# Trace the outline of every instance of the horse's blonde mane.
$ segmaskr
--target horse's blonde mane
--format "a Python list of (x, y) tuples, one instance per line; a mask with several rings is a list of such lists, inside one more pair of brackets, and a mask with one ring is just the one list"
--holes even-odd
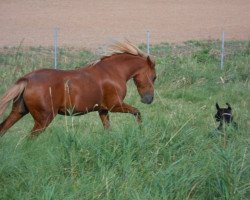
[(106, 53), (98, 60), (91, 63), (92, 66), (96, 64), (102, 60), (106, 58), (113, 56), (111, 55), (126, 53), (138, 56), (145, 58), (149, 57), (149, 58), (153, 63), (155, 62), (153, 58), (149, 55), (140, 50), (140, 49), (127, 40), (123, 42), (116, 41), (111, 44), (107, 47)]
[(148, 55), (142, 51), (130, 42), (127, 40), (123, 42), (116, 41), (111, 44), (108, 46), (106, 55), (103, 56), (105, 57), (109, 57), (115, 54), (130, 53), (128, 54), (137, 55), (143, 57), (148, 57)]

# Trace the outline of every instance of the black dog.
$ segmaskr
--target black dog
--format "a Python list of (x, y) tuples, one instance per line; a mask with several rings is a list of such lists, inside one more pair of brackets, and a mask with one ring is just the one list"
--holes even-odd
[(235, 129), (239, 128), (238, 127), (237, 123), (233, 121), (232, 110), (232, 109), (229, 103), (227, 103), (225, 104), (229, 107), (227, 108), (220, 108), (218, 104), (219, 103), (216, 103), (217, 113), (216, 112), (215, 117), (216, 121), (220, 122), (220, 123), (217, 129), (220, 130), (224, 129), (223, 128), (223, 125), (224, 123), (228, 125), (231, 124), (232, 124)]

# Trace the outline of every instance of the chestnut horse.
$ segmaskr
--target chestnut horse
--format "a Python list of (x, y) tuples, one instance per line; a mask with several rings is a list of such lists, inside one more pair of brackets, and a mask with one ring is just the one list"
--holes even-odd
[(36, 70), (18, 79), (14, 85), (6, 91), (0, 101), (0, 117), (3, 113), (11, 100), (13, 100), (12, 110), (8, 117), (0, 124), (0, 135), (3, 135), (11, 126), (25, 115), (30, 113), (34, 120), (34, 125), (30, 137), (36, 136), (48, 126), (57, 114), (66, 115), (82, 115), (94, 111), (98, 111), (101, 120), (103, 124), (104, 128), (109, 128), (109, 111), (113, 112), (130, 113), (136, 117), (138, 123), (141, 123), (141, 116), (138, 109), (123, 102), (126, 94), (126, 83), (129, 79), (133, 79), (141, 99), (142, 103), (150, 104), (153, 100), (154, 94), (154, 82), (156, 78), (155, 63), (151, 57), (143, 52), (128, 41), (126, 42), (116, 42), (109, 46), (109, 52), (99, 60), (92, 63), (85, 67), (74, 70), (66, 70), (42, 69)]

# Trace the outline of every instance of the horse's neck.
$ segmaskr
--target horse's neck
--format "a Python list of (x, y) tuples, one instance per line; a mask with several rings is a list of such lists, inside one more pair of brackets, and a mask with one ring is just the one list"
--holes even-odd
[(105, 67), (110, 68), (112, 68), (112, 72), (113, 70), (117, 75), (121, 75), (120, 76), (127, 81), (132, 78), (144, 67), (145, 63), (145, 61), (140, 57), (135, 56), (128, 54), (122, 54), (118, 55), (114, 55), (114, 56), (112, 59), (110, 56), (111, 63), (113, 63), (106, 66), (104, 65)]
[(100, 75), (101, 73), (104, 77), (107, 74), (116, 76), (125, 81), (127, 81), (132, 78), (144, 67), (145, 63), (145, 62), (142, 58), (128, 54), (118, 54), (103, 59), (80, 70), (87, 71), (92, 74), (98, 73)]

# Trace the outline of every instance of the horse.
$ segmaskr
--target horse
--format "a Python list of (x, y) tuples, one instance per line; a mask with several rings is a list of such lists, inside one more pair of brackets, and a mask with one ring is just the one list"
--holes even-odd
[(128, 80), (133, 79), (134, 83), (141, 98), (141, 102), (145, 104), (152, 104), (154, 97), (154, 83), (156, 79), (155, 61), (152, 56), (145, 53), (129, 41), (120, 42), (116, 41), (108, 46), (108, 52), (98, 60), (78, 69), (70, 70), (63, 70), (43, 68), (31, 72), (18, 79), (13, 86), (8, 89), (2, 97), (0, 101), (0, 116), (2, 115), (10, 102), (12, 101), (12, 109), (9, 115), (0, 125), (0, 136), (4, 135), (6, 131), (25, 115), (30, 113), (34, 120), (34, 125), (30, 133), (29, 137), (34, 137), (38, 135), (48, 127), (57, 114), (62, 115), (83, 115), (94, 111), (98, 112), (104, 128), (106, 129), (110, 128), (109, 112), (129, 113), (135, 116), (137, 122), (140, 123), (142, 122), (140, 110), (128, 104), (123, 101), (126, 95), (127, 89), (126, 84)]
[(224, 129), (223, 128), (223, 124), (228, 124), (226, 125), (232, 124), (235, 129), (239, 128), (238, 127), (237, 123), (233, 121), (232, 109), (229, 103), (227, 103), (225, 104), (229, 107), (225, 108), (220, 108), (220, 107), (217, 102), (216, 105), (215, 104), (217, 111), (216, 115), (215, 113), (215, 118), (217, 122), (221, 122), (220, 123), (217, 129), (220, 130)]

